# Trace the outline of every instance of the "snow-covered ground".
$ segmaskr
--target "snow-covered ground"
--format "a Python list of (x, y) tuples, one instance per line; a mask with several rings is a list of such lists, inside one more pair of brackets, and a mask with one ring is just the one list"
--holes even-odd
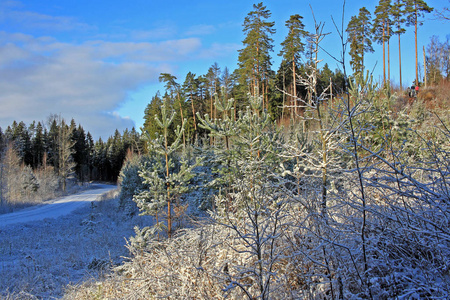
[[(128, 255), (124, 240), (134, 234), (133, 227), (137, 225), (141, 227), (151, 225), (152, 219), (136, 216), (130, 217), (118, 209), (118, 199), (113, 197), (115, 186), (100, 185), (96, 188), (77, 194), (58, 199), (47, 204), (6, 215), (0, 216), (0, 298), (7, 297), (22, 299), (50, 299), (62, 296), (65, 286), (70, 283), (75, 284), (85, 280), (95, 279), (112, 265), (119, 264), (122, 260), (122, 256)], [(103, 196), (108, 192), (109, 197)]]

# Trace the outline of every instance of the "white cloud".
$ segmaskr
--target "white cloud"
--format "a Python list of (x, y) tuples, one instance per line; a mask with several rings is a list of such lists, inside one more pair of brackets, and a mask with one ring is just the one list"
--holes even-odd
[(116, 43), (100, 41), (85, 43), (77, 45), (59, 42), (52, 38), (36, 38), (32, 36), (20, 34), (9, 34), (2, 32), (0, 36), (0, 79), (0, 126), (4, 128), (11, 124), (13, 120), (29, 123), (34, 120), (44, 120), (52, 113), (60, 114), (67, 119), (73, 118), (95, 136), (108, 137), (117, 128), (121, 130), (135, 126), (129, 118), (123, 118), (113, 113), (127, 97), (128, 93), (146, 83), (157, 82), (159, 73), (167, 71), (167, 64), (189, 56), (198, 50), (201, 41), (194, 39), (187, 39), (168, 41), (157, 43)]
[(215, 59), (218, 57), (224, 57), (228, 56), (233, 53), (237, 53), (238, 50), (242, 48), (242, 45), (234, 43), (220, 44), (222, 43), (214, 43), (208, 48), (204, 48), (200, 51), (197, 53), (198, 57), (205, 59)]
[(170, 25), (163, 25), (150, 30), (132, 30), (130, 34), (131, 39), (134, 40), (151, 40), (166, 39), (174, 37), (176, 35), (177, 31), (175, 27)]
[(4, 3), (0, 3), (0, 22), (2, 21), (13, 22), (14, 24), (18, 24), (24, 28), (39, 29), (43, 29), (55, 31), (83, 30), (94, 29), (95, 27), (77, 20), (76, 18), (68, 16), (55, 16), (24, 10), (24, 7), (22, 3), (18, 1), (5, 1)]
[(202, 25), (195, 25), (188, 28), (185, 34), (185, 35), (189, 36), (196, 35), (206, 35), (214, 33), (216, 30), (216, 28), (212, 25), (200, 24)]

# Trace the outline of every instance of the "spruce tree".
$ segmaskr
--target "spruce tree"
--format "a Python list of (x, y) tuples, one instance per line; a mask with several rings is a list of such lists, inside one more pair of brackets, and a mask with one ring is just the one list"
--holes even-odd
[(231, 97), (232, 89), (234, 84), (234, 80), (231, 73), (230, 73), (228, 68), (226, 67), (225, 67), (222, 73), (221, 79), (221, 83), (224, 88), (223, 93), (224, 91), (224, 97), (227, 99)]
[(350, 21), (348, 24), (346, 31), (348, 34), (348, 41), (350, 44), (350, 51), (349, 53), (352, 58), (350, 62), (355, 73), (362, 73), (364, 70), (364, 54), (367, 52), (374, 52), (371, 41), (372, 37), (371, 28), (372, 28), (371, 15), (369, 11), (364, 7), (360, 8), (358, 16), (352, 16)]
[(33, 164), (33, 168), (37, 168), (37, 167), (42, 165), (43, 161), (44, 153), (45, 149), (44, 148), (44, 141), (45, 143), (44, 136), (43, 127), (41, 123), (39, 121), (36, 127), (35, 134), (32, 140), (32, 146)]
[(144, 122), (143, 127), (142, 129), (143, 133), (148, 134), (151, 138), (155, 138), (156, 136), (156, 132), (158, 131), (158, 127), (154, 120), (154, 116), (160, 114), (160, 110), (163, 102), (160, 94), (159, 90), (152, 98), (150, 102), (146, 107), (144, 111)]

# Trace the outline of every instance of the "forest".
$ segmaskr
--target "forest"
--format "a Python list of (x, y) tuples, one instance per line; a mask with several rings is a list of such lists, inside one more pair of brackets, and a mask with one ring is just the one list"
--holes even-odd
[(100, 137), (95, 143), (90, 132), (85, 132), (81, 124), (77, 124), (73, 118), (68, 125), (60, 115), (50, 115), (45, 125), (40, 122), (27, 125), (23, 122), (15, 122), (4, 131), (0, 128), (0, 153), (2, 153), (0, 168), (0, 212), (8, 212), (16, 208), (37, 204), (65, 193), (71, 187), (93, 181), (116, 182), (124, 160), (128, 152), (140, 153), (143, 143), (140, 138), (140, 134), (133, 128), (122, 133), (116, 130), (113, 136), (104, 141)]
[[(418, 47), (407, 50), (416, 52), (415, 86), (421, 86), (418, 94), (404, 89), (399, 64), (400, 82), (392, 84), (389, 39), (398, 36), (398, 46), (406, 27), (413, 27), (416, 35), (425, 15), (434, 11), (422, 0), (380, 0), (373, 14), (364, 7), (336, 32), (341, 37), (342, 57), (335, 57), (341, 68), (332, 71), (327, 64), (321, 65), (321, 43), (327, 34), (318, 21), (307, 29), (298, 13), (285, 22), (289, 33), (281, 44), (283, 60), (277, 71), (272, 70), (271, 57), (275, 24), (270, 21), (271, 13), (263, 3), (254, 4), (243, 23), (244, 38), (237, 69), (232, 72), (214, 63), (205, 75), (188, 74), (181, 84), (173, 74), (161, 73), (159, 78), (166, 90), (153, 96), (145, 111), (145, 122), (140, 134), (133, 129), (96, 142), (74, 120), (69, 124), (54, 115), (46, 125), (15, 123), (0, 134), (2, 150), (2, 202), (13, 189), (5, 183), (12, 177), (4, 175), (14, 166), (24, 178), (22, 186), (13, 190), (30, 195), (40, 189), (36, 175), (50, 168), (57, 178), (58, 188), (64, 188), (66, 181), (117, 180), (120, 188), (119, 209), (154, 217), (154, 225), (135, 229), (135, 236), (128, 239), (129, 258), (104, 278), (69, 288), (65, 299), (115, 298), (152, 299), (156, 298), (302, 299), (448, 299), (450, 295), (450, 113), (450, 44), (433, 37), (426, 48), (425, 73), (419, 78)], [(373, 51), (372, 43), (383, 44), (383, 80), (376, 83), (364, 64), (364, 54)], [(448, 10), (439, 12), (443, 20), (449, 20)], [(351, 72), (346, 66), (346, 48), (350, 59)]]

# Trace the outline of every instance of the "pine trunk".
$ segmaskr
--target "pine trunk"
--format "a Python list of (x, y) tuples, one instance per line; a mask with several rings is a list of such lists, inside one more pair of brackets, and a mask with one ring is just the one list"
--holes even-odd
[(386, 76), (385, 55), (385, 24), (383, 21), (383, 34), (382, 38), (383, 52), (383, 85), (386, 86)]
[(388, 70), (388, 75), (387, 77), (389, 88), (390, 89), (390, 56), (390, 30), (389, 25), (388, 23), (387, 30), (387, 52)]
[(293, 101), (295, 104), (295, 110), (296, 110), (295, 114), (298, 115), (297, 108), (297, 100), (296, 83), (296, 69), (294, 57), (293, 58), (292, 63), (293, 81)]
[(400, 33), (398, 33), (398, 40), (399, 56), (399, 69), (400, 85), (400, 90), (402, 91), (403, 86), (402, 85), (402, 75), (401, 58), (401, 46), (400, 37)]
[(418, 78), (418, 49), (417, 44), (418, 46), (417, 39), (417, 32), (418, 26), (417, 22), (418, 20), (417, 9), (417, 4), (415, 4), (415, 66), (416, 74), (416, 78), (415, 82), (417, 87), (419, 83)]

